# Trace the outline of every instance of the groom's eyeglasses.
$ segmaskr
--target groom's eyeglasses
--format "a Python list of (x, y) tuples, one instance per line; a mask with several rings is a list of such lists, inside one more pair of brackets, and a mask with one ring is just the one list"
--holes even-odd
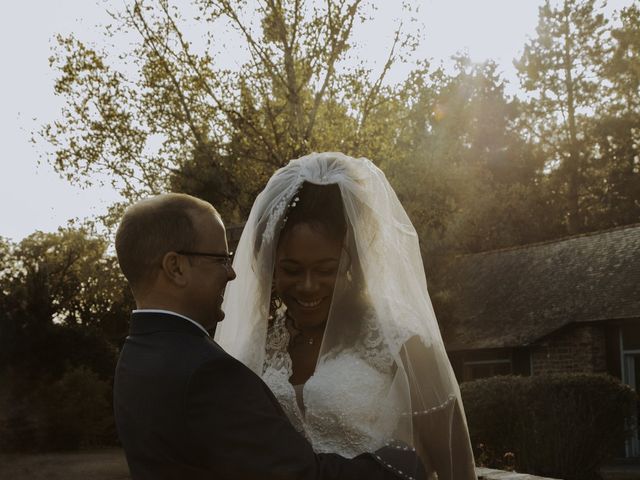
[(233, 259), (233, 252), (228, 253), (206, 253), (202, 252), (180, 251), (176, 251), (177, 254), (188, 256), (199, 256), (212, 258), (217, 259), (219, 263), (227, 267), (231, 267)]

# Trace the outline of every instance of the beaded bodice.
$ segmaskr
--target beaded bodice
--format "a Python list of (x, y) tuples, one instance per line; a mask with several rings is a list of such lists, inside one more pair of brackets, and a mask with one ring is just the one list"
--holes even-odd
[(385, 445), (400, 413), (389, 409), (389, 405), (379, 401), (389, 389), (391, 378), (392, 358), (380, 354), (381, 349), (375, 347), (382, 341), (376, 332), (368, 334), (359, 346), (342, 350), (334, 355), (329, 355), (317, 365), (315, 372), (304, 385), (302, 390), (304, 411), (297, 405), (295, 388), (289, 382), (292, 372), (292, 363), (288, 351), (290, 336), (285, 323), (285, 315), (281, 314), (275, 318), (268, 330), (265, 361), (262, 377), (279, 401), (295, 428), (308, 438), (317, 453), (337, 453), (350, 458), (364, 452), (372, 452)]

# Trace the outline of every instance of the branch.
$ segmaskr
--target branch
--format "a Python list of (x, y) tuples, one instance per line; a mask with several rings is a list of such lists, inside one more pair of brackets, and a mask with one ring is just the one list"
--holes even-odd
[[(274, 148), (264, 137), (256, 126), (254, 125), (239, 112), (235, 110), (227, 108), (218, 97), (214, 91), (206, 78), (204, 78), (199, 68), (196, 64), (194, 57), (189, 51), (189, 47), (181, 32), (163, 5), (163, 10), (168, 18), (173, 30), (177, 37), (188, 64), (196, 75), (200, 80), (204, 89), (214, 102), (219, 110), (223, 112), (228, 118), (238, 120), (248, 127), (255, 133), (259, 140), (271, 155), (279, 159), (279, 156)], [(261, 77), (259, 81), (264, 81)]]
[(221, 8), (225, 15), (232, 20), (238, 30), (245, 36), (251, 52), (258, 56), (261, 62), (267, 69), (269, 73), (272, 77), (277, 79), (284, 85), (286, 85), (286, 81), (278, 71), (276, 67), (271, 60), (267, 51), (255, 40), (250, 32), (239, 18), (236, 12), (227, 0), (220, 0)]
[(400, 34), (402, 27), (402, 22), (395, 33), (395, 37), (390, 51), (382, 71), (374, 83), (369, 93), (366, 97), (364, 102), (358, 127), (359, 132), (363, 128), (368, 118), (370, 112), (373, 106), (372, 103), (374, 98), (378, 96), (382, 83), (385, 77), (395, 60), (395, 50), (400, 38)]
[[(304, 136), (305, 140), (309, 139), (313, 130), (317, 116), (318, 111), (328, 85), (335, 71), (335, 64), (352, 30), (355, 17), (361, 0), (357, 0), (348, 8), (345, 20), (348, 20), (347, 27), (341, 31), (342, 35), (337, 43), (332, 37), (332, 49), (327, 64), (327, 72), (323, 81), (320, 89), (315, 95), (313, 107), (309, 115), (309, 122)], [(331, 1), (327, 0), (328, 16), (328, 20), (331, 24)], [(329, 25), (329, 33), (331, 33), (331, 25)]]
[[(204, 145), (205, 142), (193, 119), (186, 99), (183, 93), (179, 82), (172, 71), (169, 67), (165, 57), (161, 54), (153, 40), (154, 32), (149, 26), (141, 12), (140, 2), (136, 1), (133, 11), (133, 14), (129, 8), (125, 9), (130, 16), (136, 29), (140, 34), (145, 42), (149, 45), (158, 57), (162, 66), (170, 81), (173, 85), (179, 101), (185, 115), (187, 121), (187, 125), (192, 132), (195, 140), (198, 145)], [(143, 27), (144, 31), (140, 29), (133, 15), (137, 15)], [(166, 7), (162, 6), (163, 10)]]

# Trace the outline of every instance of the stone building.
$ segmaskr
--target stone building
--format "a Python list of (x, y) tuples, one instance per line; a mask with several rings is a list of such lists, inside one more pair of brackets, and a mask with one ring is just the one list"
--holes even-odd
[[(440, 319), (444, 342), (458, 380), (463, 381), (503, 374), (535, 375), (548, 373), (575, 372), (608, 373), (620, 379), (635, 390), (640, 392), (640, 223), (610, 230), (575, 236), (542, 243), (458, 257), (450, 266), (445, 281), (452, 301)], [(637, 433), (625, 443), (625, 457), (640, 457), (640, 439)]]
[(610, 230), (575, 236), (547, 242), (457, 257), (449, 268), (445, 281), (452, 301), (448, 313), (441, 318), (444, 341), (454, 369), (460, 381), (510, 373), (527, 375), (560, 372), (604, 372), (616, 376), (635, 388), (640, 386), (640, 223)]

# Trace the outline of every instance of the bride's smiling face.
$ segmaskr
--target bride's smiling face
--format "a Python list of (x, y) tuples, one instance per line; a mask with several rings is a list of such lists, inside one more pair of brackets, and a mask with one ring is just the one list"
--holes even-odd
[(342, 240), (329, 235), (324, 227), (319, 224), (300, 223), (294, 226), (281, 237), (276, 253), (276, 259), (274, 275), (275, 290), (286, 306), (289, 315), (293, 320), (296, 327), (300, 329), (319, 327), (327, 320), (340, 264), (340, 258), (342, 250)]

